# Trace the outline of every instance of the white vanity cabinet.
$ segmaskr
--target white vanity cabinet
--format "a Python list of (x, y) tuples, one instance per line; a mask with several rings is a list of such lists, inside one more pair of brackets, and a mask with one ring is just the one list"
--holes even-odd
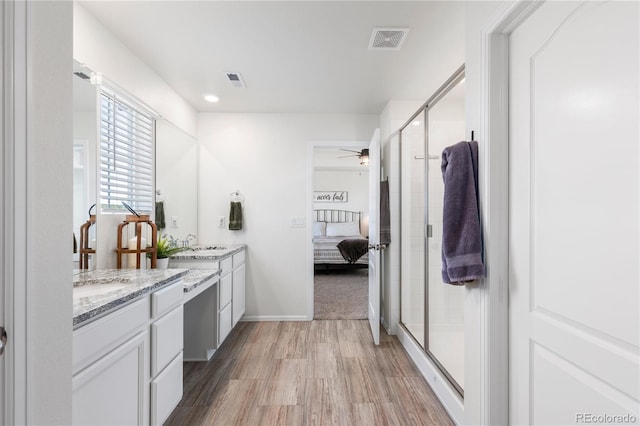
[(100, 319), (86, 325), (74, 332), (73, 339), (72, 417), (73, 425), (115, 424), (144, 425), (149, 423), (149, 393), (148, 386), (150, 373), (149, 368), (149, 336), (147, 331), (149, 315), (149, 298), (144, 298)]
[[(170, 267), (175, 268), (204, 269), (220, 269), (220, 277), (216, 287), (211, 289), (215, 292), (205, 299), (198, 295), (185, 304), (185, 333), (188, 341), (186, 354), (187, 360), (208, 360), (220, 346), (243, 315), (245, 311), (245, 267), (246, 249), (243, 247), (239, 249), (232, 249), (228, 255), (209, 256), (205, 250), (185, 255), (181, 254), (171, 258)], [(215, 347), (210, 350), (203, 350), (203, 334), (201, 321), (206, 321), (207, 325), (215, 328), (208, 333), (215, 341)], [(211, 320), (211, 312), (216, 316)], [(193, 344), (189, 339), (198, 342)], [(197, 336), (191, 339), (190, 335)]]
[(162, 424), (182, 398), (183, 307), (183, 285), (180, 279), (172, 284), (143, 297), (75, 330), (73, 337), (72, 420), (74, 425), (111, 424), (144, 425)]

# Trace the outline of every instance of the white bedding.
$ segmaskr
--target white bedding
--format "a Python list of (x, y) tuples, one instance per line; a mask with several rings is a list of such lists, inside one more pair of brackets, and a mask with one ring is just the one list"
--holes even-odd
[[(347, 239), (364, 239), (363, 235), (352, 235), (348, 236), (319, 236), (313, 238), (314, 248), (314, 263), (318, 264), (329, 263), (347, 263), (337, 248), (337, 244), (341, 241)], [(368, 257), (366, 253), (355, 263), (368, 263)]]

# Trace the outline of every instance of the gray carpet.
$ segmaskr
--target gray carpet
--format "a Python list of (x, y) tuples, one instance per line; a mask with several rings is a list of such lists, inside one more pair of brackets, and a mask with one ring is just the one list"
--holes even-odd
[(369, 316), (367, 315), (368, 295), (368, 273), (367, 269), (358, 269), (356, 270), (332, 271), (327, 273), (321, 272), (316, 274), (314, 278), (314, 319), (324, 320), (329, 319), (365, 319)]

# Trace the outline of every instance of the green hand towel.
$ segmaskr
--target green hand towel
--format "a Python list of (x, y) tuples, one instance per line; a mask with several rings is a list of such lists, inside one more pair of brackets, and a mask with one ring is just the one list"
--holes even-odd
[(164, 229), (166, 226), (165, 220), (164, 205), (162, 201), (157, 201), (155, 205), (155, 222), (157, 226), (158, 229)]
[(229, 230), (241, 230), (243, 224), (242, 211), (242, 207), (241, 202), (230, 202), (229, 226)]

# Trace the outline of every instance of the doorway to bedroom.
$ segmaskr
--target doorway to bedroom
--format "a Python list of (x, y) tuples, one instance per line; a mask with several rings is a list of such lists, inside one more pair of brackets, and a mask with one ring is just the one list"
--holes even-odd
[(312, 216), (314, 289), (313, 293), (314, 319), (320, 320), (337, 319), (368, 319), (368, 258), (369, 176), (367, 151), (366, 146), (352, 145), (324, 147), (315, 146), (313, 154), (313, 183)]

